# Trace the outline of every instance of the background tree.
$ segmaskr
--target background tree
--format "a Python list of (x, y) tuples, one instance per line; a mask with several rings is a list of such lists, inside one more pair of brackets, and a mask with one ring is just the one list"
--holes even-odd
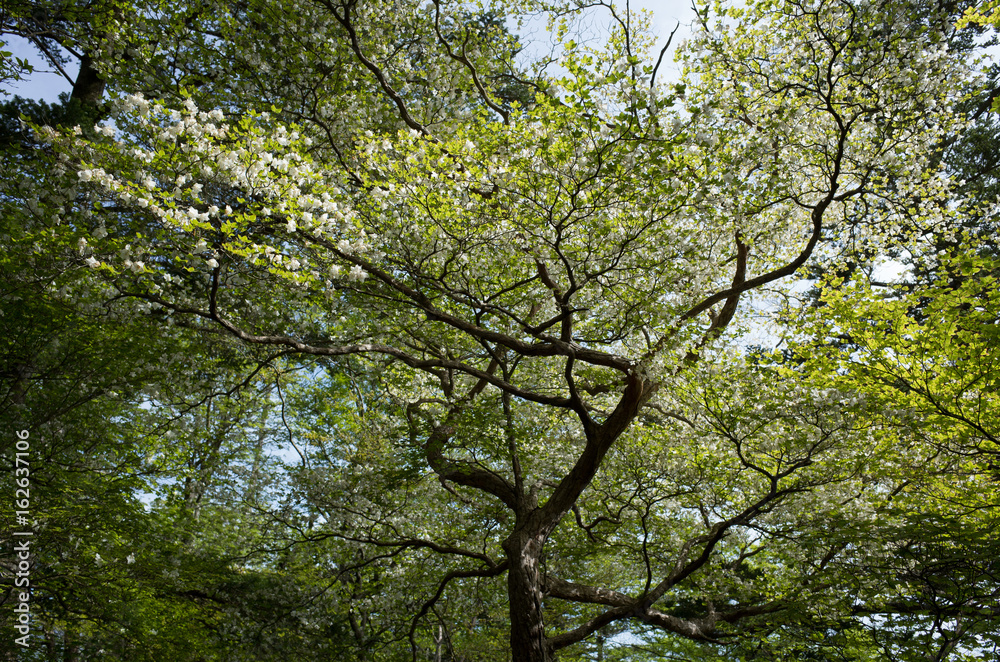
[[(999, 308), (995, 292), (996, 262), (984, 257), (972, 237), (966, 237), (964, 252), (950, 257), (936, 284), (899, 299), (889, 291), (859, 284), (823, 294), (823, 307), (803, 314), (816, 340), (795, 352), (808, 359), (804, 368), (817, 379), (864, 398), (912, 450), (909, 462), (930, 480), (912, 480), (899, 494), (885, 516), (898, 518), (894, 536), (888, 537), (886, 558), (866, 572), (889, 573), (894, 579), (892, 590), (858, 602), (859, 613), (876, 615), (873, 637), (892, 659), (945, 659), (951, 654), (997, 651), (995, 601), (998, 593), (995, 543), (987, 533), (996, 526), (997, 501), (996, 320)], [(824, 345), (823, 330), (833, 328), (850, 342), (844, 346)], [(915, 657), (909, 648), (917, 641), (931, 658)], [(930, 510), (915, 513), (913, 499), (933, 505)], [(957, 287), (954, 274), (965, 276)]]
[[(274, 506), (275, 461), (268, 456), (273, 446), (273, 383), (261, 379), (261, 367), (276, 358), (273, 353), (256, 356), (240, 347), (175, 326), (150, 327), (147, 316), (113, 303), (86, 263), (91, 252), (79, 231), (93, 219), (93, 201), (75, 191), (50, 188), (59, 163), (34, 141), (23, 120), (66, 127), (92, 126), (101, 108), (65, 97), (60, 104), (45, 104), (16, 99), (4, 105), (0, 233), (7, 248), (0, 263), (3, 343), (0, 352), (0, 427), (4, 439), (15, 439), (14, 430), (29, 429), (32, 441), (31, 504), (35, 520), (32, 608), (35, 617), (30, 651), (3, 637), (4, 658), (81, 660), (107, 655), (136, 660), (248, 654), (264, 660), (327, 655), (343, 641), (336, 629), (343, 615), (299, 563), (280, 570), (263, 568), (271, 553), (260, 531), (268, 531), (268, 541), (276, 537), (274, 519), (259, 513)], [(5, 533), (2, 593), (7, 616), (16, 593), (9, 567), (11, 538)], [(10, 505), (3, 510), (3, 531), (16, 530)], [(101, 217), (103, 232), (119, 233), (113, 218)], [(14, 471), (4, 473), (3, 484), (12, 495)], [(303, 623), (309, 610), (322, 626)]]

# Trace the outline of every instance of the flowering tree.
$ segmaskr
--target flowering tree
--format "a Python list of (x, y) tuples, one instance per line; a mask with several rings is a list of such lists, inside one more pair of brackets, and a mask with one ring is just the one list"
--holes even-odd
[[(305, 539), (339, 539), (365, 558), (359, 567), (391, 567), (397, 555), (426, 561), (398, 581), (424, 593), (412, 608), (406, 637), (415, 659), (447, 591), (500, 582), (483, 604), (507, 604), (510, 654), (517, 660), (545, 660), (617, 622), (710, 643), (779, 620), (847, 613), (851, 598), (834, 587), (855, 557), (879, 552), (857, 541), (905, 473), (895, 471), (892, 438), (874, 436), (834, 394), (767, 377), (725, 348), (751, 292), (777, 287), (815, 256), (855, 242), (877, 252), (914, 216), (912, 202), (938, 198), (949, 183), (924, 166), (949, 121), (947, 110), (961, 68), (947, 54), (941, 25), (912, 19), (906, 5), (890, 1), (759, 2), (743, 8), (703, 8), (698, 33), (682, 52), (687, 74), (679, 84), (661, 86), (642, 18), (616, 8), (518, 4), (517, 13), (546, 12), (561, 56), (556, 74), (516, 66), (516, 46), (487, 21), (476, 27), (462, 5), (321, 1), (283, 6), (256, 3), (237, 18), (286, 16), (302, 28), (234, 54), (236, 90), (204, 111), (192, 90), (184, 104), (149, 100), (132, 72), (107, 70), (124, 88), (114, 103), (113, 123), (72, 133), (36, 128), (51, 146), (49, 174), (68, 185), (35, 203), (58, 211), (83, 196), (91, 205), (54, 229), (91, 277), (160, 326), (187, 326), (286, 354), (380, 370), (350, 414), (358, 425), (304, 426), (315, 441), (296, 477), (308, 514), (295, 523)], [(259, 55), (295, 55), (269, 97), (284, 107), (267, 111), (238, 91), (275, 64)], [(573, 23), (595, 9), (611, 19), (605, 44), (576, 43)], [(371, 594), (352, 617), (356, 636), (385, 611)], [(134, 50), (138, 73), (163, 61), (153, 47)], [(940, 211), (926, 203), (916, 215), (929, 224)], [(191, 48), (217, 49), (228, 43), (207, 37)], [(184, 85), (202, 80), (178, 64)], [(377, 396), (385, 406), (375, 413), (364, 404)]]

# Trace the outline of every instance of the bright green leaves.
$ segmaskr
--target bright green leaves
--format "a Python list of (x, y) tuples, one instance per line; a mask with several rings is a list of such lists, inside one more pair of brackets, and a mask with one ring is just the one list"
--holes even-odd
[[(866, 416), (879, 438), (893, 444), (878, 469), (900, 484), (880, 515), (887, 552), (885, 563), (894, 581), (863, 599), (865, 612), (885, 615), (880, 627), (872, 630), (872, 638), (907, 660), (913, 645), (949, 649), (956, 646), (970, 649), (995, 644), (995, 620), (981, 606), (992, 602), (997, 578), (980, 560), (994, 551), (974, 532), (994, 529), (997, 504), (996, 477), (1000, 376), (997, 369), (998, 336), (996, 330), (1000, 301), (996, 293), (997, 261), (982, 256), (969, 239), (965, 248), (939, 259), (934, 280), (917, 288), (907, 288), (906, 276), (891, 288), (861, 284), (824, 281), (819, 306), (796, 311), (802, 333), (808, 334), (791, 345), (790, 353), (796, 360), (789, 373), (850, 393), (868, 409)], [(882, 564), (866, 572), (883, 573)]]
[(879, 401), (928, 433), (936, 443), (996, 453), (996, 408), (1000, 405), (995, 396), (1000, 379), (995, 355), (997, 348), (996, 322), (1000, 304), (994, 285), (997, 271), (994, 262), (970, 252), (949, 258), (942, 265), (938, 284), (901, 297), (880, 296), (878, 291), (857, 286), (823, 290), (824, 307), (802, 312), (809, 325), (831, 325), (840, 342), (830, 345), (814, 345), (810, 351), (816, 364), (841, 384)]
[[(33, 72), (33, 67), (26, 58), (14, 57), (13, 51), (0, 50), (0, 83), (6, 84), (22, 80)], [(5, 96), (9, 94), (6, 89), (1, 89), (0, 94)], [(8, 44), (4, 41), (0, 41), (0, 49)]]
[(997, 26), (1000, 22), (1000, 14), (997, 10), (1000, 5), (996, 2), (987, 1), (982, 3), (977, 6), (969, 7), (958, 22), (956, 27), (963, 28), (973, 24)]

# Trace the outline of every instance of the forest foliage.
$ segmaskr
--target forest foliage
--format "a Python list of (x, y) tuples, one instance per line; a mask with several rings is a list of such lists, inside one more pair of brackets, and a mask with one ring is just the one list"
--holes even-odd
[[(0, 33), (28, 40), (74, 87), (55, 105), (12, 97), (0, 107), (0, 298), (0, 433), (5, 451), (2, 576), (4, 623), (16, 605), (15, 431), (31, 433), (31, 645), (5, 626), (0, 650), (19, 660), (768, 660), (992, 660), (1000, 650), (998, 514), (1000, 380), (996, 240), (996, 72), (980, 59), (997, 20), (990, 6), (898, 0), (776, 0), (698, 5), (691, 38), (660, 52), (647, 15), (608, 2), (316, 0), (167, 3), (142, 0), (8, 2), (0, 12)], [(0, 78), (9, 86), (28, 70), (4, 50)], [(683, 68), (677, 81), (662, 74), (670, 56)], [(525, 26), (547, 27), (529, 50)]]

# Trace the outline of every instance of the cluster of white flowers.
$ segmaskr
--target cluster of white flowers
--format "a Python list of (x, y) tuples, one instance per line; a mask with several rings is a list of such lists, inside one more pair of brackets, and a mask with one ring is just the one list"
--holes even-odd
[[(159, 220), (164, 226), (190, 233), (217, 231), (219, 221), (226, 221), (237, 231), (242, 220), (281, 218), (285, 231), (290, 234), (306, 231), (316, 238), (335, 240), (344, 254), (359, 255), (370, 249), (367, 235), (354, 229), (357, 223), (350, 199), (341, 188), (329, 184), (326, 173), (318, 172), (300, 150), (307, 141), (295, 130), (273, 124), (265, 114), (234, 132), (221, 110), (200, 111), (190, 99), (179, 109), (171, 109), (136, 94), (120, 98), (115, 105), (115, 127), (97, 127), (99, 134), (118, 139), (119, 151), (94, 150), (81, 138), (60, 138), (54, 130), (42, 130), (45, 139), (59, 142), (84, 161), (76, 170), (78, 183), (99, 189)], [(259, 256), (300, 276), (315, 276), (301, 257), (286, 256), (283, 249), (259, 249)], [(205, 200), (211, 181), (213, 199), (221, 188), (257, 197), (264, 205), (235, 208), (230, 200)], [(102, 264), (95, 252), (107, 263), (110, 258), (96, 245), (87, 247), (86, 264), (94, 269)], [(147, 269), (148, 261), (123, 258), (118, 264), (137, 274)], [(345, 275), (349, 280), (362, 281), (366, 275), (358, 265), (350, 265)], [(203, 263), (213, 270), (221, 264), (217, 255), (206, 255)], [(94, 241), (106, 239), (108, 231), (103, 226), (91, 236)], [(175, 256), (184, 236), (164, 248)], [(204, 246), (193, 245), (192, 254), (204, 251)]]

